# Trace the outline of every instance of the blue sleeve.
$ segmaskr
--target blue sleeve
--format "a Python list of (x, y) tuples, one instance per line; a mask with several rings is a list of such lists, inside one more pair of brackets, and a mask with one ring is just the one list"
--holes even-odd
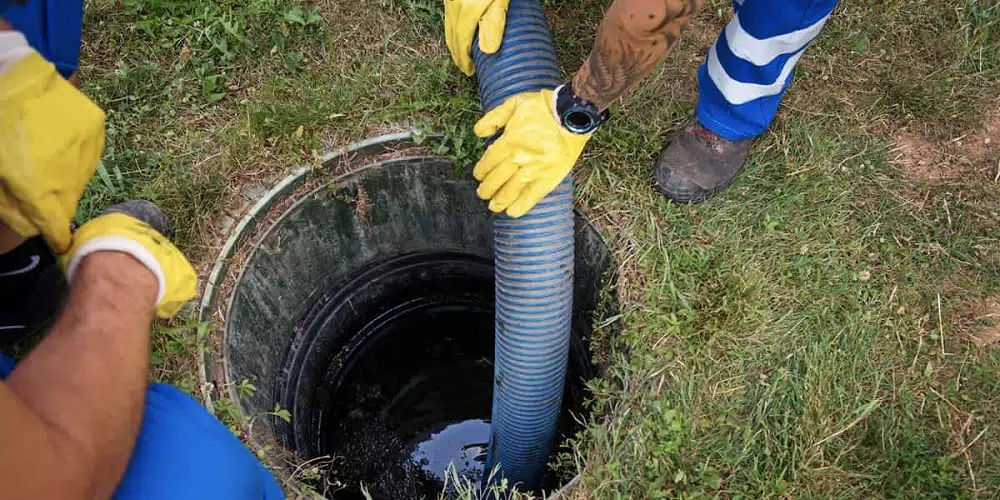
[(15, 366), (14, 360), (1, 353), (0, 354), (0, 380), (3, 380), (7, 378), (13, 370)]
[(83, 0), (29, 0), (23, 5), (8, 3), (0, 8), (0, 15), (18, 31), (25, 35), (30, 45), (44, 57), (54, 64), (64, 77), (68, 77), (78, 70), (82, 35), (83, 9)]

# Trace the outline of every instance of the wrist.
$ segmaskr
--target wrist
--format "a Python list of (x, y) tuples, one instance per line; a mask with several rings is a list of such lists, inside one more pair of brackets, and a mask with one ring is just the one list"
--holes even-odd
[(0, 255), (5, 254), (21, 245), (26, 239), (0, 220)]
[(159, 286), (156, 276), (149, 268), (129, 254), (116, 251), (96, 251), (81, 259), (76, 268), (74, 281), (102, 288), (105, 295), (110, 296), (128, 297), (129, 301), (151, 311), (156, 304)]
[(119, 262), (127, 261), (131, 264), (127, 267), (138, 267), (143, 269), (154, 279), (154, 304), (160, 303), (163, 299), (166, 289), (166, 276), (160, 263), (150, 250), (136, 241), (128, 238), (116, 235), (107, 235), (93, 238), (86, 241), (73, 250), (65, 269), (67, 281), (72, 282), (77, 277), (80, 266), (94, 256), (99, 256), (102, 261), (108, 258), (103, 254), (114, 254)]
[(554, 89), (552, 107), (556, 121), (570, 132), (579, 135), (587, 135), (592, 133), (602, 124), (610, 118), (610, 113), (606, 110), (601, 110), (592, 102), (576, 94), (572, 82)]

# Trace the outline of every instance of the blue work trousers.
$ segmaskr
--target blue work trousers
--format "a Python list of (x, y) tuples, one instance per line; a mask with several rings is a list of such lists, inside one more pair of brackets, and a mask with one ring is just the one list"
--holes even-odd
[(734, 17), (711, 47), (706, 60), (699, 69), (699, 99), (695, 115), (704, 126), (724, 138), (731, 140), (748, 139), (762, 134), (773, 121), (782, 97), (792, 80), (793, 69), (807, 47), (817, 37), (839, 0), (734, 0)]

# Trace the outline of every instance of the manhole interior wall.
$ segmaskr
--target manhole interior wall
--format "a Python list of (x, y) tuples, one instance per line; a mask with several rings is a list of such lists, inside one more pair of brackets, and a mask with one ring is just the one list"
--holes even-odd
[[(220, 259), (203, 302), (202, 318), (222, 316), (224, 326), (211, 341), (203, 371), (209, 398), (237, 398), (244, 414), (255, 419), (251, 435), (258, 439), (273, 439), (285, 449), (305, 459), (332, 453), (323, 435), (332, 427), (331, 419), (351, 414), (343, 398), (383, 397), (382, 411), (364, 415), (367, 420), (389, 419), (399, 425), (399, 417), (386, 417), (407, 399), (433, 400), (436, 393), (448, 393), (449, 379), (458, 385), (452, 394), (472, 393), (468, 405), (488, 414), (492, 368), (492, 219), (483, 202), (475, 196), (475, 180), (444, 158), (415, 154), (383, 153), (387, 140), (374, 140), (348, 154), (326, 161), (352, 173), (321, 180), (300, 171), (270, 193), (237, 228)], [(588, 352), (593, 323), (601, 321), (602, 292), (613, 278), (611, 255), (598, 233), (577, 214), (573, 342), (565, 405), (568, 409), (583, 403), (582, 381), (596, 374)], [(398, 394), (361, 394), (343, 389), (353, 368), (356, 377), (396, 377), (384, 383), (405, 386)], [(453, 377), (444, 377), (431, 373), (450, 356), (465, 363)], [(448, 349), (419, 344), (386, 344), (388, 336), (421, 336)], [(252, 381), (257, 390), (239, 397), (234, 389), (243, 380)], [(292, 412), (290, 422), (269, 414), (277, 405)], [(365, 360), (365, 354), (377, 351), (382, 344), (383, 358)], [(434, 428), (413, 429), (411, 433), (437, 432)], [(443, 419), (456, 418), (450, 404), (448, 409)], [(414, 394), (413, 384), (429, 386)], [(418, 376), (400, 372), (424, 370)], [(407, 145), (396, 136), (394, 146)]]

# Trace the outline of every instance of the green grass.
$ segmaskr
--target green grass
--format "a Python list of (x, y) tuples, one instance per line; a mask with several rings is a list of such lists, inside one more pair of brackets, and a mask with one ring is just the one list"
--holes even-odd
[[(656, 74), (616, 105), (614, 119), (596, 135), (578, 168), (578, 197), (604, 229), (621, 266), (621, 335), (614, 342), (607, 378), (594, 381), (593, 420), (557, 461), (568, 471), (583, 474), (570, 498), (993, 498), (1000, 494), (1000, 347), (979, 347), (970, 340), (988, 323), (974, 305), (1000, 295), (1000, 253), (996, 148), (970, 160), (955, 183), (921, 182), (892, 161), (894, 136), (905, 128), (936, 144), (979, 131), (991, 110), (1000, 115), (1000, 7), (988, 1), (845, 1), (801, 63), (778, 120), (756, 144), (750, 161), (733, 187), (702, 206), (680, 206), (667, 202), (650, 188), (650, 166), (667, 134), (691, 114), (696, 97), (696, 70), (702, 53), (728, 19), (728, 1), (710, 3)], [(109, 112), (108, 148), (102, 174), (91, 183), (79, 217), (90, 217), (109, 203), (133, 197), (152, 198), (173, 215), (182, 247), (201, 268), (214, 257), (225, 219), (238, 217), (249, 201), (242, 193), (269, 185), (292, 168), (313, 163), (319, 153), (370, 135), (417, 125), (445, 132), (439, 151), (465, 164), (474, 161), (482, 148), (469, 131), (480, 113), (475, 82), (451, 67), (441, 36), (441, 4), (436, 0), (278, 2), (274, 0), (128, 0), (91, 2), (87, 9), (83, 67), (84, 89)], [(586, 55), (606, 2), (548, 1), (561, 62), (568, 75)], [(198, 327), (183, 322), (160, 329), (155, 341), (154, 376), (191, 388)]]

